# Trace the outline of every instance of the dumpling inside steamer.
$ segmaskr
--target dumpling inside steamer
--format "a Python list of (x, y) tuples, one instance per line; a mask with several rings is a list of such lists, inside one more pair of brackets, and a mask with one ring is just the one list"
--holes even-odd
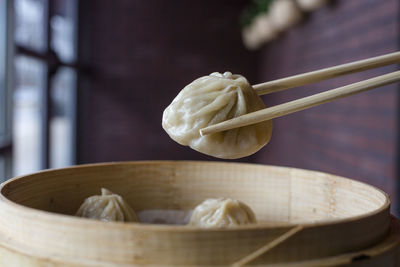
[(215, 72), (209, 75), (197, 79), (185, 87), (165, 110), (163, 114), (162, 125), (164, 129), (172, 139), (182, 145), (189, 146), (196, 151), (219, 158), (232, 159), (244, 157), (255, 153), (269, 142), (272, 132), (272, 121), (267, 121), (239, 128), (204, 136), (200, 136), (199, 130), (205, 127), (249, 113), (266, 108), (263, 102), (248, 82), (245, 77), (227, 72), (223, 74)]
[(219, 198), (217, 199), (208, 199), (203, 202), (195, 208), (193, 212), (190, 220), (189, 225), (207, 228), (211, 228), (215, 227), (218, 228), (242, 225), (252, 223), (256, 223), (256, 218), (254, 212), (247, 205), (240, 201), (228, 198)]
[(134, 211), (124, 199), (119, 195), (115, 194), (107, 189), (103, 188), (101, 190), (101, 195), (97, 195), (93, 196), (87, 198), (80, 207), (76, 214), (77, 216), (104, 221), (137, 222), (139, 221)]

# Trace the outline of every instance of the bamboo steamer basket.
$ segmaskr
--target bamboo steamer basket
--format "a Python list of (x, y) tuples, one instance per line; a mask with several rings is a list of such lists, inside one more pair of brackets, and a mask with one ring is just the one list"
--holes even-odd
[[(385, 260), (393, 266), (398, 266), (399, 225), (396, 219), (390, 217), (389, 210), (390, 202), (387, 194), (367, 184), (324, 173), (306, 170), (262, 165), (238, 163), (174, 161), (150, 161), (97, 164), (77, 166), (63, 169), (49, 170), (15, 178), (3, 183), (0, 188), (0, 264), (7, 266), (124, 266), (229, 265), (239, 261), (300, 225), (301, 230), (286, 240), (253, 259), (249, 264), (273, 266), (324, 266), (321, 262), (330, 262), (332, 266), (355, 264)], [(207, 198), (216, 197), (229, 197), (243, 201), (252, 208), (258, 219), (258, 224), (221, 229), (203, 229), (189, 226), (111, 222), (107, 223), (72, 216), (86, 197), (99, 194), (101, 186), (123, 196), (136, 212), (151, 210), (190, 210)], [(366, 254), (369, 260), (363, 260)]]

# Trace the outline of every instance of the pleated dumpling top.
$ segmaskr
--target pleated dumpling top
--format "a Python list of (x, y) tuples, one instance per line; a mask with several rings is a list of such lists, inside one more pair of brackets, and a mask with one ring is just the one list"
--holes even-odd
[(101, 195), (97, 195), (93, 196), (87, 198), (80, 207), (76, 214), (77, 216), (104, 221), (135, 222), (139, 221), (133, 209), (129, 205), (121, 196), (110, 191), (108, 189), (102, 188), (101, 191)]
[(214, 73), (197, 79), (188, 85), (179, 93), (168, 107), (164, 110), (162, 121), (162, 126), (172, 139), (182, 145), (189, 146), (193, 149), (202, 153), (219, 158), (232, 159), (248, 156), (256, 152), (269, 142), (272, 132), (272, 121), (266, 121), (234, 129), (203, 136), (200, 135), (199, 130), (205, 127), (259, 110), (265, 108), (263, 101), (244, 77), (240, 75), (234, 75), (228, 71), (223, 74), (219, 73)]
[(190, 220), (189, 225), (193, 226), (197, 226), (207, 228), (218, 228), (242, 225), (252, 223), (256, 223), (256, 218), (254, 213), (249, 206), (240, 201), (229, 198), (219, 198), (217, 199), (208, 199), (203, 202), (196, 207), (193, 212)]

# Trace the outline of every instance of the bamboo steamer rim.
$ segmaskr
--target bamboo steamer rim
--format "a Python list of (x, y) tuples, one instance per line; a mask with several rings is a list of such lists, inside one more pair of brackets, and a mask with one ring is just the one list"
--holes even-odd
[(184, 163), (193, 164), (227, 164), (238, 165), (261, 166), (266, 166), (281, 169), (289, 168), (284, 166), (277, 166), (251, 163), (229, 162), (178, 160), (156, 160), (152, 161), (145, 160), (141, 161), (120, 161), (99, 163), (83, 164), (63, 168), (42, 170), (31, 174), (23, 175), (12, 178), (0, 184), (0, 200), (18, 209), (26, 215), (40, 216), (44, 218), (62, 221), (69, 224), (89, 225), (92, 227), (113, 227), (117, 226), (124, 229), (144, 229), (154, 231), (184, 232), (201, 231), (212, 232), (249, 230), (258, 229), (286, 228), (291, 226), (302, 225), (304, 229), (322, 226), (328, 226), (340, 223), (352, 222), (375, 215), (389, 209), (391, 203), (388, 194), (382, 190), (372, 185), (348, 178), (319, 171), (288, 167), (293, 170), (297, 170), (311, 172), (317, 174), (326, 174), (334, 176), (341, 179), (362, 184), (373, 189), (382, 194), (385, 199), (385, 203), (377, 209), (359, 215), (342, 218), (334, 218), (327, 220), (323, 220), (315, 222), (303, 223), (298, 224), (281, 222), (277, 223), (263, 223), (249, 224), (224, 228), (206, 228), (184, 225), (150, 224), (127, 222), (105, 222), (68, 215), (50, 212), (32, 208), (13, 202), (4, 195), (4, 191), (9, 184), (35, 174), (56, 172), (62, 170), (66, 170), (102, 166), (106, 166), (156, 164), (170, 164), (172, 165)]
[[(388, 259), (394, 266), (398, 266), (400, 262), (400, 255), (394, 258), (392, 253), (400, 253), (400, 221), (392, 215), (390, 216), (391, 222), (391, 228), (389, 236), (387, 237), (381, 242), (371, 247), (357, 251), (343, 254), (314, 259), (288, 263), (255, 264), (251, 266), (292, 267), (317, 267), (324, 266), (328, 267), (339, 266), (349, 266), (353, 263), (355, 263), (358, 267), (360, 262), (354, 262), (354, 258), (365, 254), (371, 258), (367, 261), (360, 264), (365, 263), (370, 266), (369, 262), (373, 259), (375, 264), (388, 263)], [(71, 260), (61, 259), (55, 257), (51, 259), (46, 257), (44, 261), (47, 264), (53, 264), (57, 267), (61, 260), (63, 264), (71, 264), (71, 266), (76, 266), (79, 264), (88, 264), (88, 266), (99, 266), (97, 262), (93, 263), (92, 261), (78, 262)], [(18, 249), (7, 247), (0, 243), (0, 253), (2, 249), (12, 253), (21, 253)], [(35, 257), (37, 255), (31, 254), (27, 254), (27, 256)], [(144, 265), (147, 266), (163, 266), (161, 265)], [(144, 266), (142, 265), (128, 265), (131, 266)]]
[[(395, 259), (391, 254), (400, 253), (400, 221), (392, 215), (390, 215), (390, 230), (388, 236), (380, 242), (370, 247), (358, 251), (354, 251), (342, 254), (307, 260), (303, 260), (296, 262), (263, 264), (259, 265), (255, 264), (251, 266), (291, 267), (319, 267), (323, 266), (327, 267), (340, 266), (352, 266), (353, 262), (357, 267), (364, 266), (363, 263), (366, 263), (366, 266), (381, 266), (382, 263), (387, 263), (388, 259), (393, 263), (392, 267), (396, 267), (400, 266), (400, 254)], [(365, 256), (369, 257), (367, 260), (359, 262), (353, 259), (358, 256)], [(371, 260), (376, 265), (370, 265)]]

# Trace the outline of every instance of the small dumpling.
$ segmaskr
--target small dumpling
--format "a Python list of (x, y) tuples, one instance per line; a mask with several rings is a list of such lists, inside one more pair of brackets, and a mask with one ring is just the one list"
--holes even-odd
[(93, 196), (87, 198), (80, 207), (76, 214), (77, 216), (104, 221), (137, 222), (139, 221), (134, 211), (123, 198), (119, 195), (115, 194), (108, 190), (102, 187), (101, 191), (101, 195), (97, 195)]
[(219, 158), (232, 159), (248, 156), (256, 152), (269, 142), (272, 132), (272, 121), (266, 121), (255, 124), (204, 136), (200, 136), (199, 130), (205, 127), (252, 112), (265, 108), (264, 103), (244, 77), (240, 75), (234, 75), (228, 71), (223, 74), (219, 73), (214, 73), (197, 79), (185, 87), (165, 110), (163, 114), (162, 125), (164, 129), (172, 139), (182, 145), (189, 146), (193, 149), (202, 153)]
[(253, 23), (243, 29), (242, 34), (243, 41), (247, 49), (253, 50), (257, 49), (263, 45), (263, 44), (273, 40), (278, 36), (278, 32), (271, 21), (270, 14), (268, 13), (264, 13), (255, 17)]
[(297, 3), (302, 10), (307, 11), (312, 11), (321, 7), (326, 4), (327, 4), (328, 1), (326, 0), (297, 0)]
[(295, 2), (296, 1), (290, 0), (277, 0), (272, 2), (270, 9), (270, 17), (272, 25), (279, 31), (284, 31), (297, 24), (302, 18), (302, 13)]
[(209, 228), (213, 228), (214, 227), (218, 228), (234, 226), (247, 224), (252, 223), (256, 223), (256, 218), (254, 212), (245, 204), (237, 200), (232, 199), (228, 198), (220, 198), (216, 199), (208, 199), (203, 202), (195, 208), (193, 212), (190, 220), (189, 225), (194, 226)]

